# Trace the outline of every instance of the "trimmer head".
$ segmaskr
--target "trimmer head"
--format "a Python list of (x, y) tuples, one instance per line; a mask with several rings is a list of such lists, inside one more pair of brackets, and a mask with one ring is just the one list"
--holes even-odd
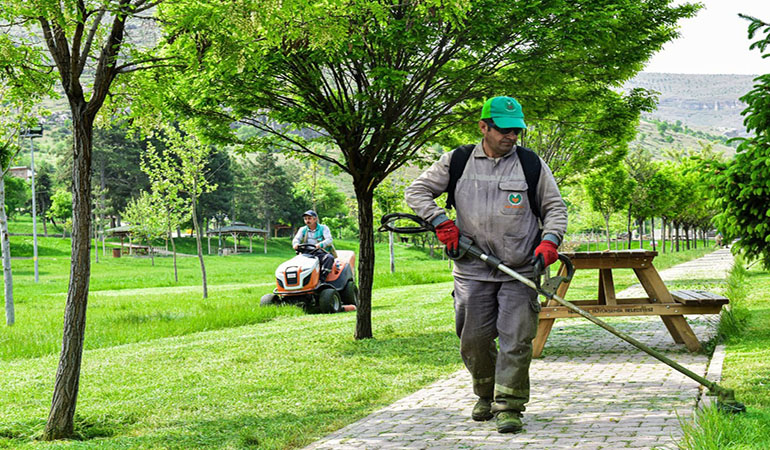
[(734, 414), (745, 413), (746, 409), (745, 405), (737, 401), (735, 398), (734, 390), (720, 387), (717, 389), (713, 389), (709, 391), (709, 395), (715, 395), (717, 398), (717, 408), (722, 412)]

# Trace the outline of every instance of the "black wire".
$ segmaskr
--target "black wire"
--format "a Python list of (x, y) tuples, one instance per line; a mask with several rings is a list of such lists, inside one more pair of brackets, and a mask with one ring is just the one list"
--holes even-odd
[[(404, 213), (392, 213), (384, 215), (381, 219), (381, 225), (378, 229), (379, 232), (391, 231), (400, 234), (416, 234), (426, 232), (435, 232), (435, 228), (428, 222), (416, 215)], [(404, 220), (404, 219), (413, 221), (420, 226), (397, 227), (394, 225), (397, 220)]]

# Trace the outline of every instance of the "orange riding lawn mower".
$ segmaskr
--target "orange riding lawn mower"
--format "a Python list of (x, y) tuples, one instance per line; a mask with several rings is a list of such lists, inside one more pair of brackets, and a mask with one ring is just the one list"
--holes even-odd
[(301, 244), (296, 248), (297, 256), (281, 264), (276, 270), (276, 287), (272, 292), (261, 297), (260, 306), (283, 304), (295, 304), (300, 306), (308, 312), (335, 313), (343, 311), (355, 311), (358, 301), (358, 290), (355, 283), (355, 253), (351, 251), (339, 250), (331, 270), (324, 281), (321, 281), (321, 269), (319, 261), (312, 253), (316, 247), (312, 244)]

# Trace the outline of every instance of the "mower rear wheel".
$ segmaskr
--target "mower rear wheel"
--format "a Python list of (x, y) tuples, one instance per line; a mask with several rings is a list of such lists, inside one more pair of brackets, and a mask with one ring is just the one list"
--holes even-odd
[(260, 301), (260, 306), (265, 306), (274, 305), (278, 303), (279, 298), (276, 294), (270, 293), (263, 296), (262, 297)]
[(341, 292), (342, 299), (344, 304), (349, 305), (353, 305), (358, 306), (358, 291), (353, 280), (349, 280)]
[(319, 308), (321, 313), (336, 313), (342, 311), (342, 305), (339, 293), (335, 289), (331, 288), (323, 289), (319, 294)]

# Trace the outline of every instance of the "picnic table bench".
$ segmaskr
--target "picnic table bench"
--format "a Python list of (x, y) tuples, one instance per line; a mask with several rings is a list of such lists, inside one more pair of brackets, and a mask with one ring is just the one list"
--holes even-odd
[[(577, 300), (569, 300), (574, 304), (595, 316), (634, 316), (659, 315), (676, 344), (684, 344), (688, 350), (693, 352), (701, 350), (701, 345), (685, 318), (685, 314), (719, 314), (723, 305), (730, 301), (726, 298), (708, 291), (696, 290), (685, 290), (669, 291), (652, 263), (658, 252), (643, 250), (627, 250), (623, 251), (581, 252), (564, 253), (572, 260), (576, 271), (586, 269), (599, 269), (597, 299)], [(536, 338), (533, 342), (533, 357), (540, 357), (556, 318), (581, 317), (550, 299), (543, 307), (539, 315), (539, 324)], [(616, 298), (612, 269), (632, 269), (648, 296), (639, 298)], [(565, 299), (570, 284), (564, 282), (558, 289), (556, 294)], [(558, 275), (566, 274), (566, 268), (561, 266)]]

